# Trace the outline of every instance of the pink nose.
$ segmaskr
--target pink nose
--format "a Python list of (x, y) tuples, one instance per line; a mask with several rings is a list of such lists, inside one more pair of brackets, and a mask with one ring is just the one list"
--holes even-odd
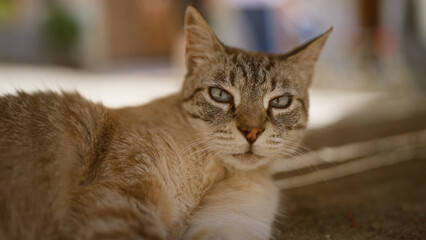
[(263, 132), (263, 129), (254, 127), (240, 127), (242, 128), (238, 128), (246, 138), (250, 144), (254, 143), (259, 135)]

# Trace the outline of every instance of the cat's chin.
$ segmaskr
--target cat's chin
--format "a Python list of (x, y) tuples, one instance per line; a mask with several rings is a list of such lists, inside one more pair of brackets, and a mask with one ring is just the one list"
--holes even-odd
[(262, 159), (264, 157), (255, 154), (252, 152), (248, 152), (246, 153), (236, 154), (232, 154), (232, 158), (233, 157), (240, 160), (250, 162), (254, 162)]
[(253, 170), (260, 167), (265, 165), (268, 163), (268, 159), (265, 157), (255, 154), (252, 152), (246, 152), (248, 153), (231, 154), (224, 156), (223, 161), (228, 164), (237, 169), (242, 170)]

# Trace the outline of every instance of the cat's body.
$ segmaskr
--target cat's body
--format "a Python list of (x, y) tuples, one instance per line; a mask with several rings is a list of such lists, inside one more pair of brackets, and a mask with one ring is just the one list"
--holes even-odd
[[(268, 174), (268, 162), (292, 152), (299, 142), (306, 126), (308, 101), (307, 90), (313, 66), (326, 37), (321, 37), (289, 55), (280, 56), (251, 53), (227, 47), (218, 42), (196, 11), (189, 7), (186, 22), (188, 72), (182, 92), (139, 107), (111, 109), (90, 102), (75, 94), (40, 93), (11, 95), (0, 98), (0, 239), (268, 239), (278, 202), (278, 191)], [(308, 60), (298, 66), (299, 59)]]
[[(277, 202), (276, 191), (265, 169), (257, 169), (250, 172), (226, 169), (217, 157), (206, 151), (201, 151), (194, 141), (199, 133), (192, 127), (179, 109), (179, 95), (171, 96), (141, 107), (112, 110), (87, 101), (75, 94), (38, 93), (30, 95), (21, 92), (19, 96), (1, 97), (0, 106), (3, 110), (0, 119), (0, 135), (9, 137), (0, 139), (1, 150), (0, 155), (0, 213), (1, 233), (5, 239), (31, 239), (34, 235), (38, 239), (53, 239), (70, 237), (85, 238), (98, 238), (121, 237), (126, 240), (141, 234), (149, 239), (156, 235), (176, 239), (184, 232), (189, 218), (195, 208), (200, 207), (200, 202), (213, 185), (221, 193), (218, 200), (228, 201), (231, 206), (222, 206), (230, 211), (246, 198), (267, 196), (264, 209), (247, 209), (257, 211), (270, 210), (265, 228), (272, 223)], [(237, 189), (245, 188), (241, 199), (228, 199), (235, 192), (225, 193), (228, 187)], [(212, 211), (211, 221), (217, 221), (223, 216), (217, 208), (216, 217)], [(266, 187), (255, 187), (263, 181)], [(140, 228), (135, 234), (132, 228)], [(11, 162), (10, 158), (22, 162)], [(222, 185), (233, 184), (220, 189)]]
[[(224, 179), (230, 172), (225, 170), (215, 157), (200, 151), (198, 147), (191, 145), (198, 134), (191, 126), (179, 110), (179, 96), (175, 95), (138, 108), (130, 108), (111, 110), (87, 101), (74, 94), (66, 94), (62, 96), (52, 93), (41, 93), (30, 95), (22, 93), (17, 96), (9, 96), (1, 99), (0, 104), (2, 111), (0, 122), (0, 135), (9, 137), (1, 138), (0, 165), (2, 179), (0, 180), (1, 212), (0, 221), (5, 239), (30, 239), (35, 234), (39, 234), (38, 239), (55, 239), (60, 232), (72, 237), (105, 234), (105, 237), (116, 233), (126, 239), (126, 233), (133, 233), (122, 224), (117, 223), (123, 218), (134, 226), (147, 227), (138, 231), (158, 231), (164, 228), (164, 233), (179, 235), (184, 230), (185, 222), (206, 192), (215, 183)], [(11, 159), (21, 160), (21, 163), (6, 161)], [(142, 211), (146, 206), (153, 209)]]

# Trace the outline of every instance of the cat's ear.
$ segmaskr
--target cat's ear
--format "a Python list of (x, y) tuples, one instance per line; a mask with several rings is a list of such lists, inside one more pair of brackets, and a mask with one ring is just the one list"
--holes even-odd
[(298, 47), (290, 52), (284, 55), (285, 62), (290, 63), (303, 82), (306, 87), (310, 86), (314, 71), (315, 65), (319, 57), (323, 47), (328, 37), (332, 31), (332, 27), (329, 30), (319, 36), (315, 38), (303, 45)]
[(186, 65), (188, 72), (191, 72), (194, 67), (212, 59), (218, 51), (223, 51), (224, 48), (211, 29), (201, 15), (196, 9), (189, 5), (186, 10), (185, 19), (185, 24), (184, 28), (186, 45)]

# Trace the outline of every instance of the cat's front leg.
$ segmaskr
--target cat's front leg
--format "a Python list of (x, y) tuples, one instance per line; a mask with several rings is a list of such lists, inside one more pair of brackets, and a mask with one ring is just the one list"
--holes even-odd
[(98, 240), (104, 239), (149, 240), (164, 240), (167, 238), (165, 229), (157, 214), (156, 207), (148, 202), (141, 200), (122, 190), (111, 187), (106, 187), (98, 184), (102, 186), (95, 185), (87, 187), (78, 193), (76, 197), (71, 201), (68, 213), (62, 224), (61, 231), (61, 239)]
[(264, 240), (270, 238), (272, 224), (274, 219), (278, 203), (278, 190), (268, 175), (261, 173), (249, 173), (245, 174), (238, 174), (217, 184), (205, 197), (198, 208), (190, 218), (188, 228), (182, 239), (189, 240), (250, 240)]

